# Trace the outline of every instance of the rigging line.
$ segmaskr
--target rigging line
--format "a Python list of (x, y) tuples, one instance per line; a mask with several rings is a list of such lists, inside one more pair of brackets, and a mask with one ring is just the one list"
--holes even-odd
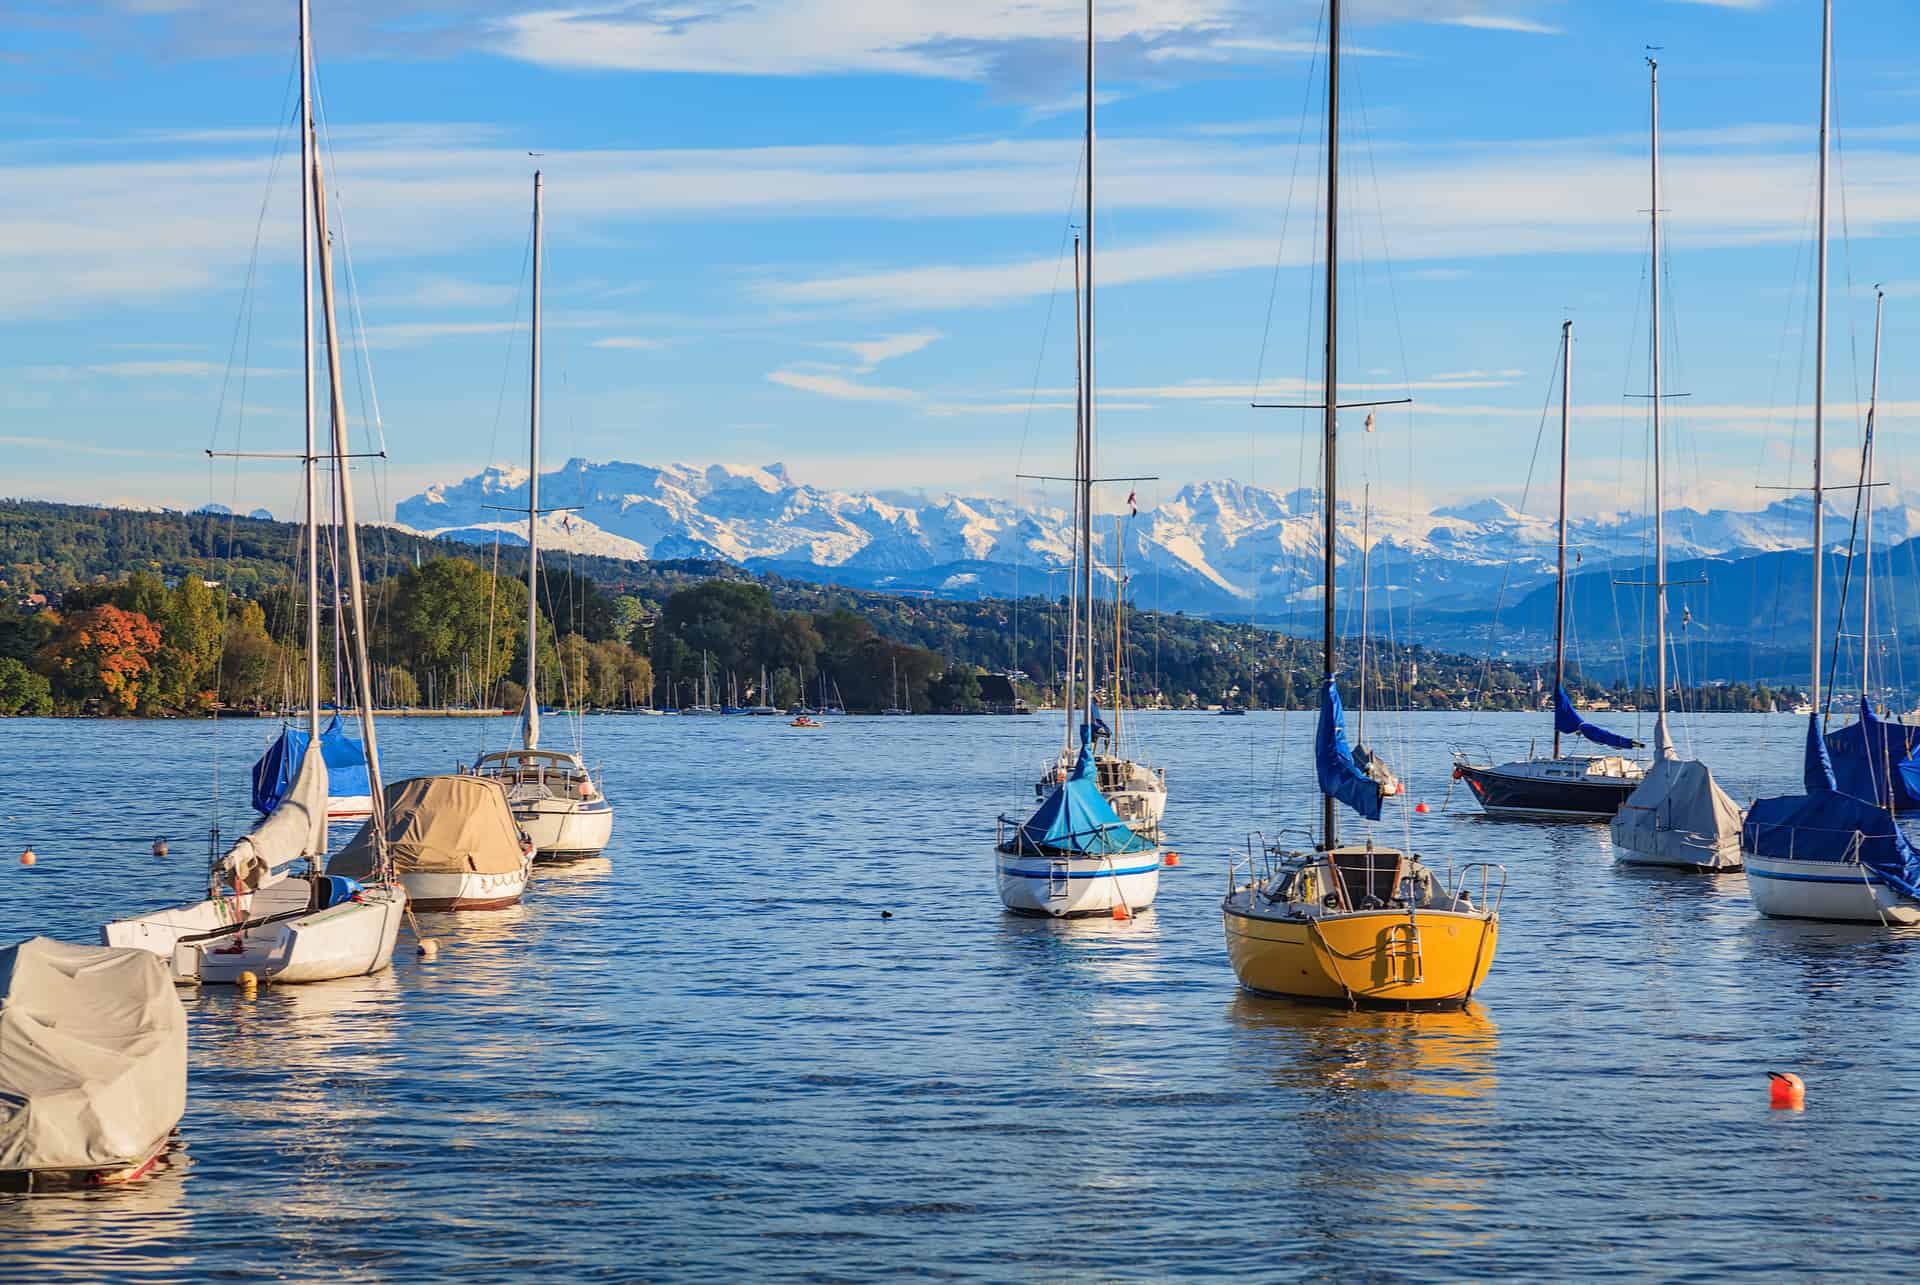
[(1280, 236), (1277, 244), (1254, 380), (1254, 400), (1260, 400), (1264, 371), (1280, 277), (1283, 265), (1300, 162), (1305, 150), (1309, 116), (1308, 107), (1319, 68), (1318, 49), (1324, 30), (1326, 12), (1322, 7), (1312, 42), (1308, 75), (1304, 78), (1303, 101), (1298, 117), (1299, 124), (1283, 213)]

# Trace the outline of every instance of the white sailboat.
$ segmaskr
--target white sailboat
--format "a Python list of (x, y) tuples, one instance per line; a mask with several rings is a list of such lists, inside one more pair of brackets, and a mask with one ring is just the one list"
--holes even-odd
[(533, 291), (530, 393), (530, 466), (527, 529), (528, 551), (528, 601), (525, 689), (520, 748), (481, 755), (473, 773), (503, 785), (515, 820), (533, 842), (538, 857), (573, 859), (599, 854), (610, 842), (614, 809), (577, 753), (541, 748), (537, 661), (539, 608), (537, 599), (541, 383), (541, 297), (543, 218), (542, 175), (534, 173)]
[[(1081, 342), (1077, 347), (1076, 506), (1078, 519), (1076, 629), (1085, 629), (1084, 670), (1078, 676), (1070, 659), (1067, 701), (1072, 746), (1076, 681), (1081, 682), (1084, 702), (1078, 706), (1077, 748), (1069, 765), (1051, 782), (1043, 782), (1043, 799), (1026, 821), (1001, 816), (995, 846), (996, 879), (1003, 905), (1013, 912), (1064, 917), (1111, 914), (1128, 917), (1151, 905), (1157, 895), (1162, 856), (1154, 829), (1136, 828), (1121, 816), (1105, 794), (1093, 744), (1096, 719), (1093, 652), (1092, 503), (1095, 406), (1093, 371), (1094, 98), (1094, 0), (1087, 0), (1086, 89), (1085, 291), (1076, 306)], [(1076, 277), (1083, 258), (1076, 242)]]
[(1803, 793), (1755, 800), (1740, 834), (1752, 904), (1762, 916), (1896, 925), (1920, 925), (1920, 856), (1897, 824), (1889, 800), (1856, 797), (1839, 790), (1821, 728), (1822, 612), (1824, 403), (1828, 318), (1827, 278), (1828, 262), (1829, 140), (1832, 57), (1832, 4), (1823, 5), (1821, 101), (1819, 139), (1812, 548), (1812, 639), (1807, 740), (1803, 763)]
[(1611, 840), (1619, 863), (1710, 871), (1737, 870), (1741, 864), (1741, 810), (1715, 781), (1706, 764), (1676, 756), (1668, 726), (1667, 582), (1664, 531), (1661, 353), (1661, 264), (1659, 110), (1657, 62), (1649, 58), (1651, 94), (1651, 390), (1656, 642), (1656, 711), (1654, 761), (1610, 822)]
[(327, 844), (328, 780), (320, 742), (319, 603), (312, 311), (313, 250), (318, 247), (330, 377), (331, 436), (354, 628), (352, 672), (359, 703), (373, 800), (380, 797), (378, 754), (367, 653), (364, 602), (348, 460), (349, 450), (334, 311), (324, 183), (313, 129), (311, 49), (307, 2), (299, 4), (302, 133), (303, 333), (306, 367), (306, 446), (303, 465), (308, 531), (306, 557), (308, 742), (295, 783), (269, 815), (215, 862), (206, 899), (108, 923), (101, 934), (106, 945), (145, 949), (167, 960), (178, 982), (233, 983), (248, 973), (265, 982), (311, 982), (372, 973), (388, 967), (407, 903), (406, 891), (392, 879), (383, 853), (371, 863), (369, 883), (319, 873)]

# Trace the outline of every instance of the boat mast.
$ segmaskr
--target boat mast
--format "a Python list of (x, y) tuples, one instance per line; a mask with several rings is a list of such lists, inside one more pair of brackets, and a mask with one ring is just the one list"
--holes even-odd
[(1651, 254), (1652, 258), (1651, 383), (1657, 661), (1656, 666), (1658, 744), (1668, 745), (1664, 730), (1667, 705), (1667, 590), (1664, 536), (1661, 353), (1661, 284), (1659, 107), (1657, 61), (1649, 58), (1651, 93)]
[[(1564, 630), (1566, 599), (1568, 446), (1570, 411), (1570, 375), (1573, 326), (1571, 320), (1563, 321), (1562, 388), (1562, 401), (1558, 514), (1558, 563), (1555, 623), (1555, 663), (1554, 668), (1555, 700), (1564, 687)], [(1561, 754), (1561, 736), (1556, 713), (1552, 756), (1557, 760)]]
[[(1085, 372), (1083, 326), (1082, 248), (1080, 236), (1074, 238), (1075, 327), (1076, 333), (1075, 370), (1076, 394), (1074, 432), (1075, 479), (1074, 510), (1077, 523), (1080, 514), (1081, 494), (1077, 481), (1084, 473)], [(1070, 753), (1073, 748), (1073, 736), (1078, 703), (1076, 699), (1079, 671), (1078, 641), (1079, 637), (1080, 583), (1078, 572), (1078, 544), (1073, 573), (1070, 577), (1067, 682), (1062, 704), (1065, 717), (1063, 747)]]
[(308, 181), (315, 165), (314, 132), (311, 89), (312, 73), (310, 16), (308, 0), (299, 0), (299, 42), (302, 169), (301, 195), (305, 449), (303, 476), (306, 512), (307, 682), (310, 746), (317, 746), (320, 729), (319, 594), (317, 500), (317, 457), (315, 391), (315, 358), (313, 328), (313, 249), (314, 223), (313, 200)]
[(1361, 545), (1362, 567), (1362, 590), (1360, 614), (1360, 636), (1357, 692), (1358, 696), (1355, 741), (1364, 744), (1364, 721), (1366, 709), (1368, 662), (1368, 607), (1370, 592), (1370, 483), (1363, 485), (1363, 524)]
[[(1337, 390), (1338, 142), (1340, 0), (1329, 0), (1329, 49), (1327, 103), (1327, 190), (1325, 278), (1325, 356), (1323, 386), (1324, 413), (1323, 616), (1323, 682), (1333, 682), (1336, 663), (1334, 598), (1336, 572)], [(1333, 797), (1322, 793), (1323, 847), (1330, 850), (1338, 846), (1338, 818)]]
[(1817, 246), (1817, 304), (1813, 459), (1812, 572), (1811, 704), (1824, 725), (1820, 685), (1822, 613), (1822, 599), (1824, 400), (1827, 353), (1828, 300), (1827, 295), (1828, 253), (1829, 144), (1831, 76), (1832, 3), (1828, 0), (1823, 5), (1821, 94), (1819, 136)]
[(1111, 712), (1112, 717), (1110, 747), (1113, 754), (1119, 755), (1122, 694), (1122, 668), (1123, 590), (1124, 585), (1123, 566), (1124, 553), (1123, 544), (1122, 519), (1116, 514), (1115, 521), (1116, 546), (1114, 567), (1115, 583), (1115, 608), (1114, 659)]
[(389, 876), (385, 826), (386, 816), (375, 725), (362, 571), (349, 469), (349, 443), (333, 288), (331, 249), (327, 228), (324, 181), (319, 152), (315, 147), (311, 174), (312, 192), (318, 235), (319, 271), (326, 336), (331, 405), (331, 447), (337, 480), (341, 539), (347, 561), (347, 599), (353, 615), (352, 678), (356, 693), (370, 787), (370, 827), (375, 849), (374, 869), (382, 880)]
[(537, 635), (538, 613), (537, 584), (538, 555), (537, 524), (539, 509), (539, 445), (541, 390), (541, 319), (543, 192), (541, 173), (536, 170), (534, 179), (533, 249), (532, 254), (532, 307), (530, 353), (530, 467), (527, 534), (528, 552), (527, 588), (528, 594), (526, 680), (525, 707), (523, 713), (523, 747), (529, 750), (537, 748), (539, 736), (537, 669)]
[(1086, 0), (1087, 37), (1085, 55), (1086, 232), (1083, 344), (1084, 383), (1082, 436), (1081, 509), (1082, 602), (1085, 615), (1086, 654), (1084, 727), (1093, 726), (1094, 684), (1092, 536), (1091, 505), (1095, 431), (1094, 326), (1095, 161), (1095, 66), (1094, 0)]
[(1864, 438), (1862, 476), (1863, 502), (1865, 514), (1864, 552), (1865, 575), (1863, 579), (1861, 690), (1863, 701), (1871, 701), (1870, 666), (1874, 645), (1871, 625), (1872, 545), (1872, 504), (1874, 437), (1876, 424), (1878, 380), (1880, 365), (1882, 319), (1884, 307), (1884, 290), (1876, 286), (1876, 318), (1869, 406)]

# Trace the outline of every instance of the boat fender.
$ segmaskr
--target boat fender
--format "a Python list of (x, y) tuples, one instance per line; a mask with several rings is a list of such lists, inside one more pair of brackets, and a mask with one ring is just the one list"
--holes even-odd
[(1452, 771), (1452, 779), (1457, 780), (1462, 779), (1465, 774), (1464, 768), (1457, 764)]

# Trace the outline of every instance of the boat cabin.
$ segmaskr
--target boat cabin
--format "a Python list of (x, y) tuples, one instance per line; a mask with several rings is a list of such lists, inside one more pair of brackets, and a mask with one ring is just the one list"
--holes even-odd
[(568, 752), (538, 749), (514, 749), (482, 755), (474, 766), (472, 774), (500, 781), (507, 790), (510, 798), (517, 799), (533, 796), (595, 797), (597, 792), (589, 772), (576, 755)]

